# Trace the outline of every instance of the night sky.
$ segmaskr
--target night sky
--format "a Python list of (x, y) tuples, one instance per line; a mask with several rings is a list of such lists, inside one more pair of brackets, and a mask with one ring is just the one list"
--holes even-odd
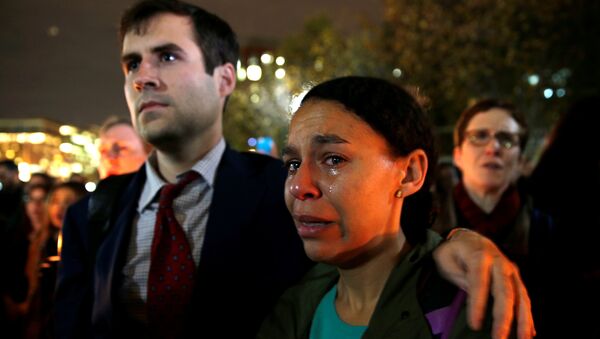
[[(41, 117), (86, 128), (99, 124), (109, 115), (129, 116), (123, 94), (122, 76), (118, 61), (120, 50), (116, 32), (121, 11), (136, 1), (130, 0), (1, 0), (0, 5), (0, 92), (0, 118), (30, 118)], [(336, 26), (351, 34), (359, 25), (360, 19), (366, 17), (374, 21), (382, 20), (382, 0), (304, 0), (300, 1), (286, 0), (196, 0), (191, 1), (220, 16), (229, 22), (237, 33), (242, 46), (250, 44), (273, 45), (287, 35), (300, 31), (306, 19), (319, 14), (331, 14)]]

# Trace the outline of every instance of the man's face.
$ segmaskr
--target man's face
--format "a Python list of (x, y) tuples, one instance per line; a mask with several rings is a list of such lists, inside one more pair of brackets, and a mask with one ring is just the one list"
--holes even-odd
[(100, 161), (99, 172), (101, 179), (111, 175), (117, 175), (129, 173), (136, 171), (142, 165), (146, 158), (146, 153), (143, 142), (130, 125), (124, 124), (118, 124), (111, 127), (100, 135), (100, 147), (99, 145)]
[(212, 76), (206, 73), (203, 55), (195, 40), (193, 24), (189, 18), (170, 14), (160, 14), (149, 19), (145, 28), (138, 34), (134, 31), (128, 32), (124, 37), (122, 49), (122, 66), (125, 76), (124, 90), (133, 123), (142, 138), (159, 149), (179, 146), (183, 143), (207, 134), (221, 136), (221, 116), (225, 98), (230, 92), (226, 93), (220, 86), (222, 66), (216, 67)]

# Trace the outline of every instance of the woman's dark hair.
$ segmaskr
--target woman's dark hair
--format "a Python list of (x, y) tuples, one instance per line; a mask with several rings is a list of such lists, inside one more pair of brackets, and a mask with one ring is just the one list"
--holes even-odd
[(491, 98), (478, 101), (473, 105), (464, 110), (459, 117), (455, 126), (454, 133), (454, 146), (459, 146), (463, 143), (467, 126), (474, 116), (480, 113), (496, 108), (506, 110), (509, 114), (520, 126), (520, 137), (519, 145), (522, 152), (525, 148), (529, 137), (528, 130), (528, 125), (523, 113), (517, 109), (515, 105), (509, 102)]
[[(395, 156), (405, 156), (417, 149), (421, 149), (426, 153), (428, 161), (430, 167), (435, 165), (437, 156), (434, 145), (434, 138), (432, 129), (429, 119), (414, 97), (401, 87), (384, 80), (370, 77), (348, 76), (327, 81), (312, 88), (303, 98), (302, 103), (312, 100), (327, 100), (339, 103), (364, 121), (375, 131), (385, 138)], [(426, 230), (430, 225), (432, 220), (431, 210), (432, 198), (429, 188), (433, 171), (428, 170), (424, 185), (419, 191), (405, 199), (401, 219), (402, 228), (408, 242), (413, 244), (425, 240)]]
[(175, 0), (146, 0), (137, 3), (123, 14), (121, 18), (120, 29), (120, 39), (121, 43), (128, 32), (142, 33), (147, 29), (147, 25), (150, 19), (158, 15), (168, 13), (190, 18), (195, 28), (195, 38), (204, 58), (206, 72), (212, 76), (215, 67), (222, 65), (226, 63), (231, 63), (235, 68), (239, 57), (239, 45), (235, 34), (227, 22), (226, 22), (219, 17), (197, 6)]
[(62, 189), (68, 189), (75, 193), (77, 199), (80, 199), (87, 195), (88, 193), (83, 183), (81, 183), (73, 181), (70, 181), (66, 182), (60, 183), (51, 188), (48, 194), (48, 198), (52, 196), (55, 191)]

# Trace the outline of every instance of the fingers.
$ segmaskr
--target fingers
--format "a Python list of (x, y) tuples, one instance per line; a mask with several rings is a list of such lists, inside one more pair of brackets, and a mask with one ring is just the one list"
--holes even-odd
[(468, 292), (468, 283), (465, 271), (465, 266), (458, 255), (456, 254), (457, 250), (454, 243), (449, 241), (446, 241), (439, 245), (437, 249), (433, 253), (433, 257), (439, 272), (446, 279), (462, 289)]
[(434, 259), (442, 276), (460, 287), (468, 293), (467, 308), (468, 324), (472, 329), (477, 330), (481, 329), (486, 312), (486, 307), (490, 293), (493, 297), (492, 313), (493, 317), (492, 338), (507, 338), (510, 333), (516, 311), (517, 327), (517, 334), (520, 339), (526, 339), (536, 335), (532, 317), (530, 301), (527, 292), (516, 267), (510, 260), (506, 258), (492, 241), (472, 231), (454, 233), (451, 239), (440, 245), (433, 253)]
[(516, 297), (517, 305), (516, 309), (517, 311), (518, 326), (517, 330), (518, 338), (521, 339), (526, 339), (533, 338), (536, 334), (534, 323), (532, 316), (531, 309), (531, 302), (524, 285), (521, 280), (520, 273), (519, 275), (518, 269), (513, 277), (514, 281), (514, 285), (517, 286), (518, 294)]
[(486, 311), (486, 307), (489, 294), (490, 282), (490, 271), (492, 267), (492, 259), (487, 252), (483, 251), (482, 252), (479, 260), (472, 260), (467, 271), (468, 286), (470, 287), (467, 305), (468, 324), (472, 329), (477, 330), (481, 328), (483, 319)]
[(494, 296), (492, 338), (499, 339), (507, 338), (510, 332), (514, 315), (515, 301), (515, 296), (517, 287), (513, 278), (515, 273), (515, 269), (512, 263), (502, 256), (497, 257), (503, 261), (495, 265), (492, 270), (493, 279), (491, 289), (492, 296)]

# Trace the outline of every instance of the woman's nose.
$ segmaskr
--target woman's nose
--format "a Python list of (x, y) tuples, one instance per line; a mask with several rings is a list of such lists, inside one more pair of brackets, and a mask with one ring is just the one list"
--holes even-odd
[(301, 165), (294, 174), (288, 177), (287, 184), (287, 188), (290, 194), (295, 198), (299, 200), (316, 199), (320, 198), (322, 194), (318, 186), (316, 178), (314, 176), (314, 171), (312, 171), (305, 165)]

